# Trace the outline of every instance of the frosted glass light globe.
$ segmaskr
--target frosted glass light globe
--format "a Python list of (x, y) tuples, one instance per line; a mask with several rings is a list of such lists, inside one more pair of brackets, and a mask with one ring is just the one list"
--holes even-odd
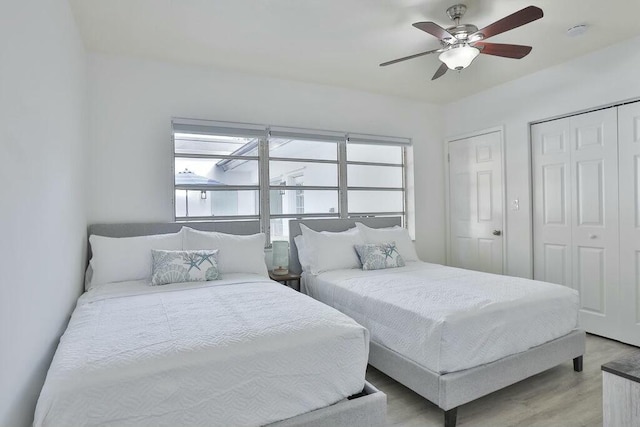
[(462, 46), (452, 48), (439, 54), (439, 59), (446, 64), (449, 69), (454, 70), (460, 70), (469, 66), (475, 58), (479, 55), (480, 51), (479, 49), (468, 45), (460, 45)]

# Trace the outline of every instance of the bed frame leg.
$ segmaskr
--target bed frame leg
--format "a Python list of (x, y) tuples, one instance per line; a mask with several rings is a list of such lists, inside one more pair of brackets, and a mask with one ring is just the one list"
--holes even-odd
[(457, 418), (457, 408), (455, 408), (448, 410), (444, 411), (444, 427), (454, 427), (456, 426)]
[(582, 355), (573, 359), (573, 363), (574, 371), (578, 372), (582, 372), (583, 370), (583, 357)]

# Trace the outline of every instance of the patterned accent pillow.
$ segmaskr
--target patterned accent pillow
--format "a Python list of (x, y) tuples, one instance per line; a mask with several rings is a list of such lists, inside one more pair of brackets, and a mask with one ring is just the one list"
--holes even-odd
[(215, 280), (219, 278), (218, 261), (218, 250), (166, 251), (168, 250), (152, 250), (152, 279), (151, 284), (152, 286), (174, 283)]
[(357, 252), (363, 266), (363, 270), (373, 270), (391, 268), (402, 267), (406, 265), (404, 260), (397, 251), (395, 242), (391, 242), (389, 243), (368, 244), (362, 245), (355, 245), (356, 252)]

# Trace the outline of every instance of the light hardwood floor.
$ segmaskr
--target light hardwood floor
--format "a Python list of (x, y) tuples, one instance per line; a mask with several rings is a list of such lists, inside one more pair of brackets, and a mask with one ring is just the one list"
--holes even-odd
[[(601, 364), (623, 356), (638, 348), (592, 335), (587, 335), (583, 373), (574, 372), (571, 361), (472, 402), (459, 407), (457, 426), (462, 427), (535, 427), (590, 427), (602, 426), (602, 383)], [(388, 396), (388, 426), (427, 427), (443, 427), (443, 413), (439, 408), (369, 365), (366, 379)]]

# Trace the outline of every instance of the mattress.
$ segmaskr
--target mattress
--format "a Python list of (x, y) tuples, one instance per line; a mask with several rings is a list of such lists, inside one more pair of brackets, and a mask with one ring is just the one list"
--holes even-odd
[(121, 426), (258, 426), (285, 419), (333, 404), (363, 389), (368, 355), (368, 332), (350, 318), (287, 287), (254, 275), (227, 274), (224, 280), (150, 287), (144, 281), (101, 285), (80, 297), (67, 329), (62, 337), (50, 368), (36, 408), (34, 426), (116, 425)]
[(371, 271), (364, 271), (356, 269), (329, 271), (316, 276), (303, 273), (303, 291), (315, 298), (347, 314), (369, 330), (372, 340), (400, 354), (427, 369), (439, 374), (459, 371), (489, 363), (566, 335), (577, 327), (578, 315), (578, 293), (571, 288), (544, 282), (467, 270), (420, 262), (409, 262), (406, 267)]

